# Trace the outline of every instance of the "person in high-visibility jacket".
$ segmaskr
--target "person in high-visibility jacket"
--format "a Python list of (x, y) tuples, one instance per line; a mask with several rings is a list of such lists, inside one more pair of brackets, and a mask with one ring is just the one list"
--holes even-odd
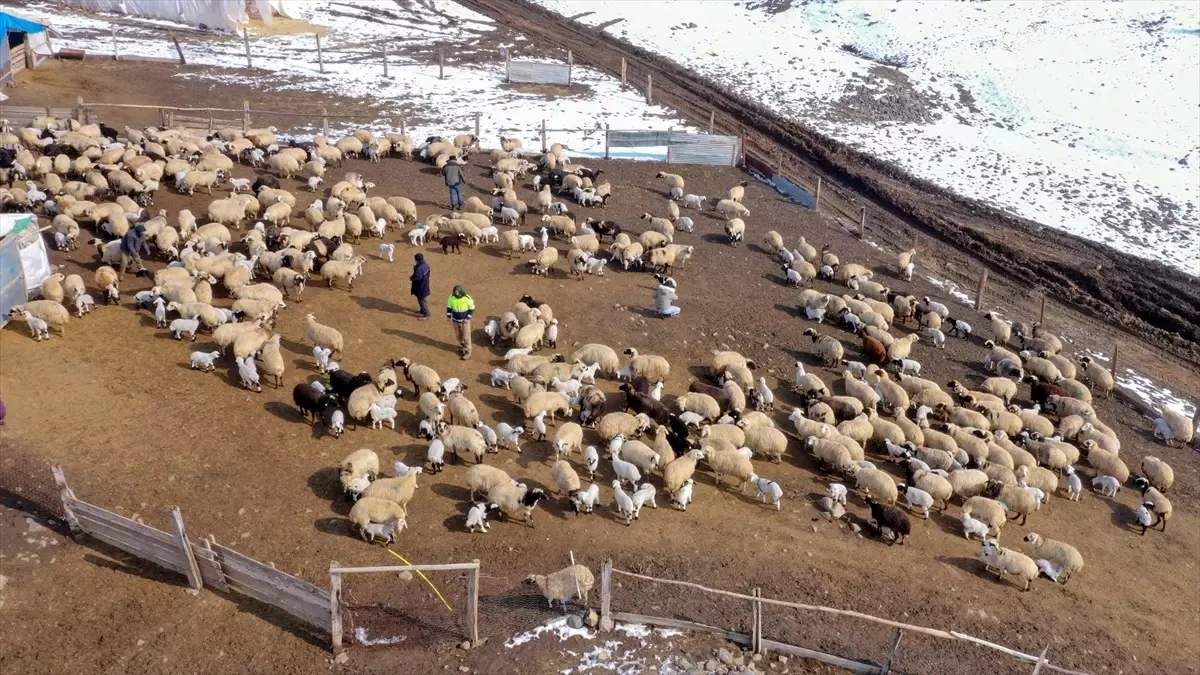
[(471, 320), (475, 308), (473, 300), (465, 291), (461, 285), (456, 285), (447, 302), (447, 316), (453, 328), (459, 344), (460, 359), (467, 360), (470, 356), (472, 347), (471, 340)]

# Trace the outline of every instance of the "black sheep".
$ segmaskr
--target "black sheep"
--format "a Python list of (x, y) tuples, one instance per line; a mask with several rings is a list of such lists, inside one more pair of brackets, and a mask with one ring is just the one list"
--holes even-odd
[(871, 511), (871, 521), (878, 529), (887, 528), (893, 532), (893, 538), (889, 545), (893, 545), (897, 543), (904, 544), (904, 539), (911, 533), (911, 521), (901, 508), (880, 503), (871, 498), (867, 498), (866, 502)]
[(667, 418), (667, 425), (672, 434), (676, 435), (684, 439), (688, 438), (690, 431), (686, 423), (679, 417), (677, 413), (671, 413)]
[(342, 370), (338, 370), (330, 373), (330, 387), (334, 393), (343, 401), (348, 400), (353, 391), (360, 387), (373, 382), (372, 376), (368, 373), (364, 371), (357, 374)]
[(305, 420), (314, 423), (319, 420), (326, 409), (335, 404), (333, 396), (317, 390), (308, 383), (298, 383), (293, 390), (293, 399)]
[(621, 384), (619, 389), (626, 393), (626, 411), (631, 410), (635, 413), (644, 413), (659, 424), (665, 424), (671, 413), (665, 405), (651, 396), (634, 390), (630, 383)]
[(643, 377), (639, 375), (635, 377), (630, 383), (633, 390), (639, 393), (645, 394), (649, 394), (651, 390), (650, 383)]
[(456, 254), (461, 254), (460, 245), (467, 243), (467, 234), (461, 234), (455, 235), (449, 235), (445, 236), (440, 239), (440, 245), (444, 254), (448, 254), (449, 250), (454, 250)]
[(542, 301), (538, 300), (527, 294), (522, 296), (518, 301), (522, 303), (531, 308), (537, 308), (544, 304)]
[(1055, 395), (1069, 397), (1070, 395), (1066, 390), (1055, 384), (1038, 381), (1032, 375), (1025, 379), (1031, 383), (1031, 400), (1045, 408), (1050, 395)]
[(116, 129), (101, 122), (99, 125), (100, 133), (102, 137), (113, 142), (117, 142), (118, 138), (118, 132)]
[(258, 176), (252, 186), (252, 192), (256, 194), (263, 185), (277, 190), (280, 186), (279, 178), (271, 174), (263, 174)]
[(691, 445), (686, 435), (681, 436), (672, 431), (667, 433), (667, 440), (673, 452), (677, 457), (687, 453), (691, 449)]
[(620, 225), (615, 222), (606, 220), (602, 221), (589, 223), (599, 240), (602, 241), (607, 237), (615, 241), (616, 236), (622, 232)]

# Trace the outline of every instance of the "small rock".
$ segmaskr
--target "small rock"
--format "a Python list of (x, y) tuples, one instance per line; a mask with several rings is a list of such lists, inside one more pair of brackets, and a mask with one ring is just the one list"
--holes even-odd
[(244, 515), (246, 509), (244, 507), (238, 509), (237, 514), (238, 516)]
[(459, 672), (465, 673), (470, 672), (470, 668), (464, 665), (458, 667)]
[(845, 507), (840, 503), (834, 503), (833, 508), (829, 514), (835, 519), (841, 519), (845, 514)]
[(734, 654), (728, 649), (723, 647), (717, 650), (717, 657), (721, 663), (728, 666), (733, 664), (734, 660)]
[(755, 664), (759, 662), (763, 659), (762, 654), (755, 654), (752, 656), (752, 660)]
[(786, 655), (780, 655), (778, 658), (778, 662), (782, 665), (786, 665), (788, 663), (789, 657)]
[(819, 510), (827, 513), (831, 511), (835, 503), (831, 497), (826, 496), (819, 499), (816, 503), (816, 505)]
[(816, 525), (812, 525), (811, 528), (814, 533), (818, 531)]
[(687, 671), (693, 670), (695, 665), (686, 658), (682, 658), (678, 660), (677, 664), (682, 670)]
[(850, 528), (852, 532), (856, 533), (860, 533), (862, 528), (861, 527), (861, 526), (856, 523), (851, 523)]
[(717, 671), (720, 666), (720, 664), (716, 659), (710, 658), (705, 664), (704, 670), (711, 673)]
[(135, 645), (139, 647), (144, 646), (145, 642), (145, 640), (141, 639), (139, 639)]
[(471, 643), (468, 639), (459, 644), (459, 648), (465, 650), (469, 650), (471, 647)]
[(48, 529), (39, 523), (31, 517), (26, 517), (25, 519), (27, 522), (29, 532), (34, 532)]
[(573, 614), (567, 617), (567, 623), (569, 627), (576, 629), (582, 628), (584, 622), (582, 617), (578, 615)]
[(398, 574), (398, 578), (403, 581), (410, 581), (414, 578), (412, 572), (408, 571), (403, 571)]
[(599, 621), (599, 614), (594, 610), (589, 610), (586, 617), (586, 623), (589, 627), (594, 628), (598, 625)]
[(0, 590), (3, 590), (7, 584), (9, 580), (9, 578), (3, 575), (0, 575)]
[(250, 532), (244, 532), (240, 535), (242, 539), (246, 539), (250, 538), (251, 534)]
[(820, 517), (826, 520), (827, 521), (832, 520), (832, 515), (829, 513), (823, 511), (819, 513)]
[(349, 659), (349, 655), (347, 651), (342, 651), (336, 655), (334, 659), (334, 663), (341, 664), (347, 663)]

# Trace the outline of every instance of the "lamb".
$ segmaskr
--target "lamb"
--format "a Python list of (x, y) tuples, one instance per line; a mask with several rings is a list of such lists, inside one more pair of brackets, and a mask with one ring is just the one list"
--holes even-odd
[(262, 388), (260, 382), (260, 377), (252, 357), (238, 357), (235, 359), (242, 385), (245, 389), (252, 389), (258, 393), (262, 393)]
[(752, 474), (749, 481), (754, 484), (757, 490), (757, 496), (762, 502), (766, 503), (769, 499), (777, 511), (781, 509), (781, 502), (783, 495), (783, 491), (780, 485), (774, 481)]
[(587, 513), (592, 513), (599, 500), (599, 486), (593, 482), (588, 489), (576, 491), (569, 497), (576, 514)]
[(26, 311), (18, 311), (14, 310), (12, 316), (18, 316), (25, 320), (29, 327), (31, 335), (39, 342), (44, 338), (50, 339), (49, 326), (47, 322)]
[(368, 415), (370, 416), (372, 429), (381, 429), (385, 421), (394, 431), (397, 412), (393, 406), (381, 406), (379, 400), (371, 404), (368, 409)]
[(594, 584), (594, 576), (588, 568), (582, 565), (573, 565), (548, 575), (531, 575), (526, 579), (526, 583), (535, 583), (552, 608), (556, 599), (565, 610), (568, 601), (578, 596), (586, 607), (588, 600), (588, 595)]
[(469, 533), (473, 533), (478, 528), (480, 532), (487, 533), (487, 518), (490, 512), (493, 513), (499, 510), (498, 504), (484, 502), (479, 502), (472, 505), (468, 512), (466, 523)]
[[(628, 482), (632, 488), (636, 487), (637, 481), (641, 480), (641, 473), (637, 466), (633, 463), (620, 458), (619, 449), (613, 453), (611, 458), (614, 474), (617, 476), (618, 482)], [(613, 439), (614, 443), (620, 440), (619, 436)]]
[(1084, 563), (1081, 555), (1077, 549), (1065, 543), (1043, 537), (1037, 533), (1028, 533), (1024, 538), (1037, 557), (1045, 559), (1054, 564), (1058, 571), (1054, 580), (1063, 584), (1067, 583), (1071, 576), (1082, 568)]
[(1002, 581), (1004, 574), (1011, 574), (1024, 581), (1023, 591), (1030, 590), (1032, 581), (1038, 576), (1039, 569), (1034, 560), (1019, 552), (1001, 547), (995, 539), (989, 539), (983, 543), (980, 556), (985, 563), (985, 569), (989, 571), (996, 570), (998, 579)]
[(964, 513), (960, 518), (963, 528), (963, 537), (969, 540), (972, 535), (978, 535), (981, 541), (987, 538), (991, 529), (987, 524)]
[(1111, 498), (1115, 498), (1120, 489), (1121, 483), (1115, 477), (1103, 475), (1098, 475), (1092, 479), (1092, 483), (1093, 489), (1103, 496)]
[(191, 369), (201, 369), (211, 373), (215, 368), (215, 361), (220, 355), (220, 351), (207, 352), (193, 351), (190, 356)]
[(930, 493), (917, 487), (904, 484), (900, 484), (897, 490), (904, 491), (905, 499), (910, 508), (920, 508), (924, 519), (929, 519), (929, 510), (933, 506), (934, 500)]
[(195, 334), (198, 330), (200, 325), (199, 321), (195, 319), (176, 319), (169, 324), (169, 328), (176, 340), (180, 340), (184, 334), (188, 334), (192, 341), (195, 341)]
[(1080, 497), (1082, 489), (1082, 482), (1075, 470), (1073, 466), (1067, 466), (1065, 469), (1067, 476), (1067, 498), (1071, 501), (1078, 501)]

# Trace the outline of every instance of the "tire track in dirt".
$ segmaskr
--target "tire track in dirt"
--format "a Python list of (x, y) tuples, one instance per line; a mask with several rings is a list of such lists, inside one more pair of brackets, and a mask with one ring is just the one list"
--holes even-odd
[(959, 196), (764, 108), (662, 57), (523, 0), (459, 0), (462, 4), (547, 45), (573, 50), (575, 60), (619, 76), (622, 56), (626, 59), (629, 82), (644, 82), (647, 73), (653, 75), (656, 102), (675, 108), (702, 128), (714, 110), (717, 130), (742, 136), (746, 150), (774, 162), (782, 152), (788, 163), (823, 178), (822, 208), (854, 224), (861, 206), (870, 206), (873, 227), (881, 224), (903, 248), (912, 229), (966, 253), (1029, 289), (1041, 288), (1056, 299), (1200, 365), (1200, 285), (1195, 278), (1160, 263), (1125, 255), (1115, 249), (1006, 214), (986, 204)]

